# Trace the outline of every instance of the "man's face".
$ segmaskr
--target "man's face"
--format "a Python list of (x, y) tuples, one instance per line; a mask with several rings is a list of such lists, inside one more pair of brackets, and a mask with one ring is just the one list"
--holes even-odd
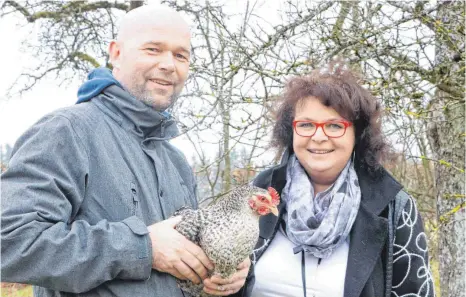
[(110, 46), (110, 53), (114, 67), (114, 75), (133, 96), (157, 110), (162, 111), (166, 109), (172, 105), (181, 91), (187, 78), (190, 62), (190, 33), (185, 26), (174, 26), (167, 24), (166, 26), (154, 25), (149, 28), (143, 29), (141, 28), (129, 36), (126, 36), (122, 41), (114, 42)]

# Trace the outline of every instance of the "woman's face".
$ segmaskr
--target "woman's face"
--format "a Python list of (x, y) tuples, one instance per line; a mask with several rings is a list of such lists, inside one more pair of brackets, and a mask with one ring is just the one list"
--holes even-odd
[[(304, 137), (297, 134), (295, 128), (293, 131), (293, 149), (299, 161), (311, 178), (313, 182), (325, 185), (329, 185), (333, 183), (345, 166), (352, 154), (355, 143), (355, 138), (354, 125), (347, 127), (344, 135), (337, 138), (330, 138), (324, 134), (322, 127), (317, 128), (315, 134), (311, 137)], [(315, 97), (308, 97), (296, 105), (295, 116), (294, 121), (312, 121), (316, 122), (339, 121), (347, 121), (335, 109), (325, 106)]]

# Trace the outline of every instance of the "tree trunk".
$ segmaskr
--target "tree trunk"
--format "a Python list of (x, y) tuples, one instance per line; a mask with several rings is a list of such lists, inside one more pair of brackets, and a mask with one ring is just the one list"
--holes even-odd
[(130, 3), (129, 7), (129, 11), (139, 7), (143, 5), (144, 5), (144, 1), (135, 0), (131, 0)]
[[(429, 131), (430, 141), (435, 159), (439, 161), (436, 165), (435, 174), (437, 205), (437, 213), (439, 220), (438, 238), (441, 296), (446, 297), (465, 297), (465, 227), (464, 196), (465, 190), (464, 186), (465, 146), (464, 129), (465, 107), (463, 98), (454, 98), (449, 94), (437, 89), (432, 105), (432, 121), (429, 125)], [(444, 1), (439, 9), (437, 22), (443, 27), (442, 32), (437, 31), (436, 53), (435, 60), (437, 66), (444, 64), (451, 64), (451, 58), (458, 54), (454, 49), (446, 45), (445, 39), (447, 31), (448, 38), (458, 44), (459, 50), (464, 44), (464, 37), (459, 34), (459, 28), (464, 21), (457, 18), (459, 14), (464, 16), (464, 1)], [(460, 86), (464, 86), (464, 71), (459, 71), (461, 64), (457, 63), (452, 67), (446, 67), (445, 72), (440, 74), (438, 83), (444, 82), (449, 83), (458, 82)], [(464, 93), (464, 88), (460, 91)], [(445, 62), (450, 59), (449, 63)]]
[(230, 121), (230, 113), (229, 108), (226, 104), (221, 101), (220, 106), (221, 106), (222, 114), (223, 136), (223, 145), (224, 161), (223, 184), (223, 192), (228, 192), (231, 187), (231, 168), (230, 145), (230, 131), (229, 127)]

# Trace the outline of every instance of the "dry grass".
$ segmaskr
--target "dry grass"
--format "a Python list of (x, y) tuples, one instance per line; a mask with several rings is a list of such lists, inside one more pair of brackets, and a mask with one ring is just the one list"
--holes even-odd
[(21, 284), (7, 283), (1, 283), (1, 297), (32, 297), (33, 293), (32, 286), (28, 285)]

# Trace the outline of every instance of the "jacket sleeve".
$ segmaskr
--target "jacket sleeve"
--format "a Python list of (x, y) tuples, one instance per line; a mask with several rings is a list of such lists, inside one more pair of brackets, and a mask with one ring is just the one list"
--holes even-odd
[(120, 222), (110, 222), (103, 220), (94, 225), (82, 220), (74, 220), (85, 196), (89, 164), (86, 148), (68, 119), (62, 116), (50, 116), (42, 120), (31, 128), (20, 138), (15, 146), (7, 171), (1, 176), (1, 205), (2, 209), (1, 224), (1, 269), (2, 281), (33, 284), (55, 290), (77, 293), (85, 292), (113, 278), (136, 280), (144, 280), (150, 277), (152, 261), (150, 242), (145, 224), (136, 217), (130, 217)]
[(395, 234), (393, 252), (393, 267), (392, 296), (407, 296), (430, 297), (435, 295), (433, 280), (429, 265), (427, 238), (423, 227), (423, 223), (414, 200), (411, 196), (404, 207)]

